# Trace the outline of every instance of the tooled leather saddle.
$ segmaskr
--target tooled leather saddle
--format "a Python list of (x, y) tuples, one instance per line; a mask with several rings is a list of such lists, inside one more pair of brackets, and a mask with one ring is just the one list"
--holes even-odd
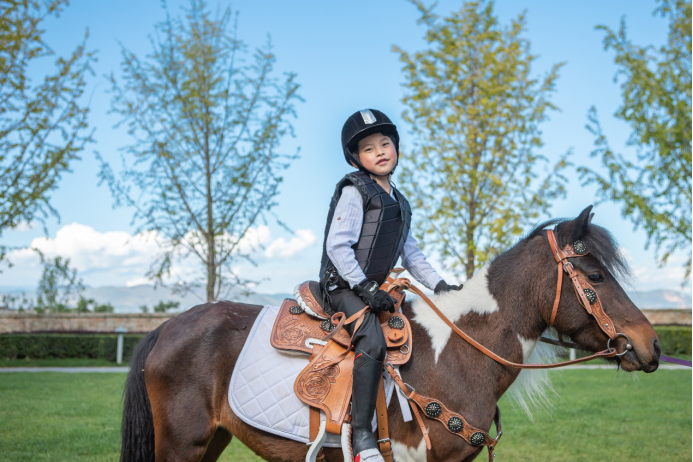
[[(310, 406), (310, 441), (306, 461), (312, 462), (325, 460), (321, 447), (327, 432), (342, 435), (342, 446), (345, 460), (352, 460), (349, 421), (349, 408), (352, 390), (354, 354), (351, 344), (351, 337), (343, 326), (353, 322), (355, 331), (359, 326), (366, 307), (350, 319), (346, 319), (343, 313), (333, 313), (326, 309), (318, 282), (309, 281), (298, 285), (294, 291), (294, 299), (285, 299), (274, 324), (270, 339), (272, 346), (289, 353), (307, 355), (309, 362), (298, 376), (294, 384), (294, 392), (300, 400)], [(396, 313), (379, 313), (379, 319), (387, 346), (387, 358), (385, 363), (394, 366), (405, 364), (412, 355), (412, 335), (409, 321), (399, 310), (404, 298), (402, 287), (409, 283), (405, 279), (382, 284), (381, 289), (388, 291), (396, 301)], [(392, 462), (392, 452), (389, 439), (384, 389), (382, 380), (376, 406), (378, 421), (378, 436), (380, 452), (387, 462)], [(321, 422), (320, 411), (324, 412), (326, 419)]]

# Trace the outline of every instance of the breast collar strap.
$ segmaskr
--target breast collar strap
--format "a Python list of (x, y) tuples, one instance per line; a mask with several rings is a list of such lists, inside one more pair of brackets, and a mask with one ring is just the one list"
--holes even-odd
[(547, 235), (554, 258), (557, 263), (558, 273), (556, 290), (556, 294), (551, 315), (549, 321), (549, 325), (553, 327), (557, 313), (561, 295), (563, 272), (567, 273), (572, 282), (576, 294), (581, 304), (589, 314), (595, 318), (601, 329), (610, 339), (615, 340), (617, 336), (616, 330), (612, 320), (604, 311), (599, 297), (594, 287), (581, 277), (568, 258), (580, 257), (590, 254), (588, 250), (582, 253), (577, 253), (573, 244), (567, 244), (562, 250), (558, 246), (554, 231), (552, 230), (547, 230)]

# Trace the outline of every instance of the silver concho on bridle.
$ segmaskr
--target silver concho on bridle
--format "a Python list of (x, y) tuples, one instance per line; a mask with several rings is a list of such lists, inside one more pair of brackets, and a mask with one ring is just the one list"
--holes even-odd
[(586, 245), (585, 244), (582, 240), (576, 240), (573, 244), (573, 250), (574, 250), (576, 254), (582, 255), (586, 254), (588, 250)]
[(584, 293), (586, 297), (590, 304), (594, 304), (597, 300), (597, 295), (595, 291), (589, 288), (584, 288)]

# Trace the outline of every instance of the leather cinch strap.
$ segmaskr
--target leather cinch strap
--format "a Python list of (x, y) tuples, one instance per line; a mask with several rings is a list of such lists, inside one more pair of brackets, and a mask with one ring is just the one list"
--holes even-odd
[(387, 407), (384, 385), (384, 382), (381, 376), (381, 380), (376, 401), (376, 410), (378, 430), (378, 442), (379, 450), (385, 461), (386, 462), (393, 462), (393, 454), (389, 434)]

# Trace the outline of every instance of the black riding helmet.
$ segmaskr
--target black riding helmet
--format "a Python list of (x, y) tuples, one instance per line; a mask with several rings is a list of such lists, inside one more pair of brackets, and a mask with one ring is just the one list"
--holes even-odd
[(390, 137), (394, 144), (398, 160), (399, 156), (399, 137), (396, 126), (392, 122), (385, 114), (380, 111), (373, 109), (365, 109), (356, 112), (349, 117), (342, 128), (341, 136), (342, 146), (345, 159), (350, 166), (352, 161), (360, 170), (368, 173), (359, 160), (357, 148), (360, 140), (375, 133), (381, 133)]

